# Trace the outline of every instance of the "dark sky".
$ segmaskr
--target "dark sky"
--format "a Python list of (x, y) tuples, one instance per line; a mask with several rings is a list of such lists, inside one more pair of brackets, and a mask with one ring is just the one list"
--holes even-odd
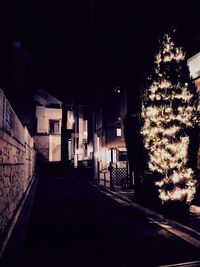
[(196, 6), (196, 1), (169, 1), (127, 1), (123, 0), (119, 1), (109, 0), (81, 0), (65, 1), (27, 0), (23, 1), (7, 2), (1, 9), (1, 29), (4, 34), (10, 34), (13, 39), (18, 39), (22, 41), (22, 46), (33, 56), (35, 71), (39, 87), (43, 88), (61, 98), (66, 99), (74, 97), (81, 101), (86, 98), (86, 94), (90, 93), (90, 89), (93, 81), (97, 90), (107, 90), (112, 89), (117, 85), (122, 85), (131, 79), (137, 85), (152, 60), (153, 53), (159, 38), (169, 26), (177, 28), (179, 36), (185, 41), (189, 40), (192, 36), (198, 32), (199, 24), (198, 8)]

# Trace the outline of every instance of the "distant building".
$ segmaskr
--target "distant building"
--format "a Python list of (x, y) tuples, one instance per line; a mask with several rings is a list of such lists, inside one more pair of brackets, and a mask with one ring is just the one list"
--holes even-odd
[(30, 131), (29, 125), (32, 113), (32, 108), (31, 103), (33, 95), (35, 81), (34, 72), (33, 60), (30, 54), (23, 49), (20, 41), (4, 40), (0, 39), (0, 74), (1, 72), (0, 81), (0, 86), (9, 100), (12, 106), (22, 122), (22, 123), (27, 125)]
[(88, 142), (88, 120), (86, 112), (86, 107), (83, 105), (74, 105), (71, 112), (72, 113), (68, 112), (68, 122), (69, 124), (72, 120), (72, 116), (73, 116), (74, 124), (74, 130), (71, 135), (71, 141), (69, 144), (70, 152), (69, 156), (73, 163), (74, 162), (74, 167), (81, 166), (88, 166), (88, 162), (91, 158), (91, 150), (89, 149)]
[(50, 161), (61, 161), (61, 133), (62, 111), (62, 102), (53, 97), (47, 93), (41, 90), (39, 90), (34, 99), (36, 106), (36, 130), (34, 138), (35, 143), (35, 147), (40, 157), (45, 160)]
[(127, 154), (124, 137), (123, 125), (123, 121), (126, 114), (127, 104), (126, 93), (125, 89), (123, 90), (118, 87), (116, 87), (112, 92), (108, 92), (102, 96), (102, 104), (97, 107), (96, 112), (96, 138), (95, 142), (96, 144), (94, 156), (99, 163), (100, 170), (108, 168), (110, 162), (117, 167), (125, 167), (127, 160)]
[[(46, 161), (61, 161), (62, 135), (61, 128), (63, 124), (63, 104), (62, 102), (43, 90), (38, 90), (38, 91), (34, 98), (35, 106), (35, 118), (36, 118), (34, 139), (35, 143), (35, 147), (41, 160)], [(65, 136), (68, 149), (66, 152), (68, 160), (76, 167), (84, 161), (88, 160), (87, 133), (88, 132), (87, 125), (87, 119), (84, 115), (85, 106), (67, 104), (66, 115), (66, 126), (67, 136)]]

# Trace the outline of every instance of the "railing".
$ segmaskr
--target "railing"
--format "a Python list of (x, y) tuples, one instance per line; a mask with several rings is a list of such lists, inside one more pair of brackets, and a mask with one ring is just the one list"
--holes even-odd
[(7, 133), (20, 142), (23, 143), (24, 137), (24, 127), (18, 118), (14, 111), (3, 92), (1, 88), (0, 90), (0, 130), (1, 130)]

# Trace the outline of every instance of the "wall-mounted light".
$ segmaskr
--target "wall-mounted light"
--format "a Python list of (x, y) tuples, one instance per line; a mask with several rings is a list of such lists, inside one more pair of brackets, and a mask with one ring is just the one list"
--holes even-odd
[(71, 123), (74, 123), (75, 121), (75, 119), (73, 115), (71, 115), (69, 119), (70, 124)]
[(122, 135), (121, 128), (117, 128), (116, 131), (117, 136), (121, 136)]

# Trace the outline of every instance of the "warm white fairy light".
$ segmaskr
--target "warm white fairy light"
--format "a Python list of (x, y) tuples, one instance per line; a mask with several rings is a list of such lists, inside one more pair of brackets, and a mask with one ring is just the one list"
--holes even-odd
[[(196, 191), (194, 176), (194, 173), (192, 169), (187, 167), (189, 139), (185, 132), (181, 132), (184, 127), (184, 129), (193, 127), (195, 116), (195, 108), (189, 103), (194, 96), (189, 87), (189, 83), (177, 81), (175, 85), (171, 82), (170, 78), (161, 70), (161, 64), (171, 64), (171, 61), (178, 63), (183, 62), (185, 55), (181, 47), (175, 47), (174, 43), (169, 35), (165, 35), (163, 39), (162, 48), (155, 57), (155, 65), (156, 63), (155, 73), (157, 77), (156, 81), (152, 81), (145, 93), (145, 98), (146, 102), (142, 104), (142, 110), (141, 115), (144, 121), (141, 133), (144, 135), (145, 147), (148, 151), (149, 157), (148, 165), (150, 170), (160, 173), (163, 177), (161, 180), (155, 183), (159, 189), (160, 197), (162, 201), (177, 200), (181, 200), (185, 199), (187, 202), (191, 202)], [(182, 105), (174, 106), (175, 101), (181, 101)]]

